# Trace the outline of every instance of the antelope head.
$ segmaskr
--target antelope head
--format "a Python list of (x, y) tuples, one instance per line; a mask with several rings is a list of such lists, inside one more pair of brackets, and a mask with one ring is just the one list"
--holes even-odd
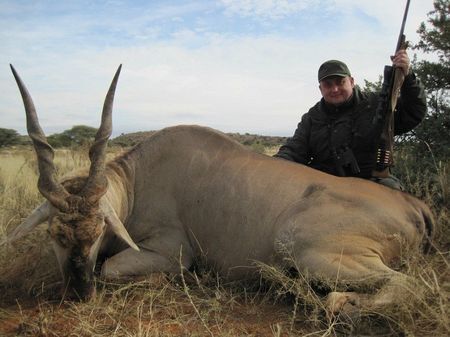
[(18, 85), (25, 107), (28, 134), (32, 140), (37, 157), (39, 171), (38, 188), (41, 194), (45, 197), (46, 201), (35, 209), (30, 216), (9, 235), (5, 242), (12, 242), (25, 235), (39, 224), (48, 220), (48, 230), (63, 278), (64, 286), (63, 292), (66, 298), (81, 299), (88, 299), (95, 294), (94, 271), (97, 257), (104, 234), (108, 228), (128, 243), (132, 248), (139, 250), (129, 235), (124, 226), (104, 196), (108, 188), (108, 182), (105, 172), (106, 161), (105, 154), (107, 143), (112, 131), (112, 108), (115, 91), (121, 67), (118, 68), (105, 99), (102, 115), (101, 124), (96, 134), (94, 142), (89, 151), (89, 156), (91, 163), (88, 176), (74, 178), (61, 183), (57, 181), (54, 161), (54, 151), (48, 143), (44, 134), (39, 124), (34, 104), (28, 91), (13, 66), (11, 65), (12, 71)]

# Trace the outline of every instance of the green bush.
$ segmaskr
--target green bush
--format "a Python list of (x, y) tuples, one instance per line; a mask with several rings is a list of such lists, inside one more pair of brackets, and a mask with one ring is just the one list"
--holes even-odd
[(11, 129), (0, 128), (0, 147), (3, 147), (20, 144), (20, 135), (15, 130)]

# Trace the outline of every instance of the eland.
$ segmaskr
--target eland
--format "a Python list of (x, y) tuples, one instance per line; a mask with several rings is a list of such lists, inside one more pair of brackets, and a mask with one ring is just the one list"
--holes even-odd
[[(100, 126), (89, 152), (91, 163), (89, 173), (60, 181), (55, 178), (54, 154), (40, 126), (32, 99), (15, 69), (11, 67), (24, 101), (28, 133), (33, 142), (39, 167), (38, 189), (45, 199), (4, 241), (12, 242), (24, 236), (41, 223), (48, 221), (48, 231), (64, 281), (64, 289), (68, 290), (71, 298), (88, 299), (95, 295), (94, 272), (98, 256), (105, 257), (99, 276), (109, 279), (143, 276), (161, 272), (179, 273), (182, 268), (188, 268), (201, 256), (220, 275), (229, 280), (249, 279), (258, 275), (258, 263), (294, 268), (300, 273), (308, 273), (312, 279), (334, 279), (338, 283), (350, 285), (348, 291), (332, 291), (326, 300), (331, 311), (338, 311), (348, 303), (356, 305), (365, 299), (374, 305), (382, 305), (392, 300), (397, 290), (395, 284), (404, 275), (397, 270), (402, 248), (427, 248), (433, 229), (432, 213), (425, 204), (408, 194), (363, 179), (335, 177), (302, 165), (252, 152), (220, 132), (201, 126), (177, 126), (164, 129), (152, 135), (121, 156), (109, 162), (105, 161), (105, 150), (112, 131), (112, 104), (121, 67), (117, 70), (105, 99)], [(363, 293), (366, 282), (379, 284), (379, 291), (368, 295)]]

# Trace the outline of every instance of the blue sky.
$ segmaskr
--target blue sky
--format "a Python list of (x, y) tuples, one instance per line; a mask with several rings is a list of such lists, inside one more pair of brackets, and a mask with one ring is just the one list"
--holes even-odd
[[(80, 124), (98, 126), (104, 96), (118, 64), (123, 64), (114, 106), (114, 134), (158, 129), (177, 124), (197, 124), (209, 126), (223, 131), (287, 136), (292, 134), (302, 114), (320, 99), (316, 76), (319, 65), (328, 59), (340, 59), (348, 64), (357, 83), (364, 84), (364, 79), (376, 81), (395, 46), (405, 3), (399, 0), (301, 0), (121, 1), (36, 1), (0, 0), (0, 44), (2, 48), (0, 55), (0, 127), (13, 129), (25, 134), (25, 118), (20, 96), (9, 68), (9, 63), (13, 64), (26, 84), (34, 100), (43, 129), (48, 134), (59, 132)], [(433, 9), (432, 0), (412, 0), (406, 29), (407, 39), (417, 43), (416, 31), (420, 22), (428, 20), (426, 14)]]

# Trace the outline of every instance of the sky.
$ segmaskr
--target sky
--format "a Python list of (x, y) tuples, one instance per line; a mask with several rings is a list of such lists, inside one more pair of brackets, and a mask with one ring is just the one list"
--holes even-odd
[[(302, 115), (321, 98), (317, 80), (317, 69), (325, 60), (338, 59), (347, 63), (357, 84), (364, 85), (364, 80), (377, 81), (385, 64), (389, 64), (396, 45), (406, 1), (402, 0), (185, 0), (106, 0), (102, 1), (86, 0), (0, 0), (0, 128), (14, 129), (21, 134), (26, 134), (25, 115), (22, 100), (9, 66), (13, 64), (33, 97), (42, 128), (47, 135), (64, 131), (75, 125), (98, 126), (105, 94), (118, 66), (123, 65), (116, 93), (113, 114), (113, 137), (124, 133), (153, 130), (180, 124), (195, 124), (207, 126), (223, 131), (278, 136), (291, 136)], [(406, 38), (414, 44), (419, 38), (416, 32), (421, 22), (427, 22), (427, 13), (433, 10), (433, 0), (412, 0), (405, 29)], [(419, 60), (429, 56), (418, 54)], [(417, 51), (410, 51), (411, 58)]]

